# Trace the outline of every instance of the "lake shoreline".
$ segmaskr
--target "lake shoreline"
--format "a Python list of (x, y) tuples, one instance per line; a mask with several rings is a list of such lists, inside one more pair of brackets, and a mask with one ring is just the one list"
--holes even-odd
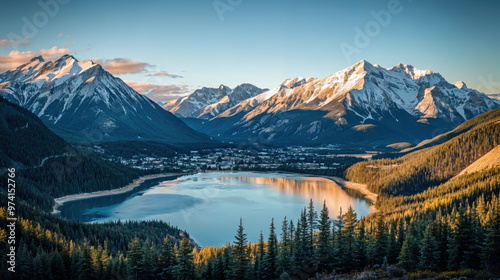
[[(67, 202), (99, 197), (121, 194), (131, 191), (140, 186), (144, 181), (154, 179), (165, 177), (189, 175), (196, 174), (194, 173), (160, 173), (158, 174), (153, 174), (140, 177), (124, 187), (110, 190), (99, 191), (88, 193), (82, 193), (69, 195), (57, 198), (54, 199), (54, 204), (52, 214), (58, 214), (61, 212), (57, 209)], [(369, 206), (370, 210), (370, 214), (376, 213), (378, 211), (375, 207), (378, 195), (368, 190), (365, 184), (351, 182), (339, 177), (303, 173), (281, 172), (282, 173), (299, 175), (311, 177), (319, 177), (331, 180), (333, 181), (341, 187), (351, 189), (359, 192), (364, 195), (366, 199), (370, 200), (373, 203)], [(206, 173), (219, 172), (236, 172), (234, 171), (210, 171)], [(255, 172), (254, 170), (249, 172)], [(262, 173), (268, 173), (267, 171)]]
[(359, 192), (364, 195), (366, 199), (370, 200), (372, 203), (369, 208), (370, 208), (370, 215), (379, 211), (375, 208), (375, 204), (377, 200), (378, 196), (377, 194), (372, 192), (367, 188), (366, 184), (356, 183), (349, 181), (347, 181), (339, 177), (333, 176), (319, 176), (317, 177), (321, 177), (329, 179), (333, 181), (339, 185), (339, 186), (351, 189)]
[(142, 176), (136, 179), (132, 182), (124, 187), (109, 190), (97, 191), (89, 193), (83, 193), (68, 195), (54, 199), (54, 205), (51, 214), (59, 214), (60, 212), (58, 208), (67, 202), (99, 197), (121, 194), (131, 191), (140, 186), (144, 182), (148, 180), (166, 177), (177, 176), (190, 175), (194, 173), (161, 173), (159, 174), (154, 174)]

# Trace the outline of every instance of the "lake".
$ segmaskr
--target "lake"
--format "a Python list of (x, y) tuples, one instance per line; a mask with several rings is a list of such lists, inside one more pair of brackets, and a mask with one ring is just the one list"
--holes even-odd
[(293, 219), (295, 226), (301, 211), (312, 199), (318, 213), (325, 200), (331, 216), (334, 220), (342, 207), (344, 213), (350, 205), (354, 208), (359, 217), (369, 215), (371, 202), (366, 200), (358, 192), (340, 187), (333, 181), (327, 178), (276, 172), (270, 173), (248, 172), (212, 172), (184, 176), (159, 178), (146, 181), (133, 191), (117, 195), (92, 198), (64, 203), (60, 208), (61, 215), (68, 218), (86, 222), (101, 222), (113, 220), (162, 220), (187, 231), (200, 246), (222, 245), (233, 241), (241, 216), (249, 242), (257, 242), (261, 229), (267, 241), (268, 228), (273, 217), (278, 235), (281, 231), (281, 224), (285, 215), (288, 220)]

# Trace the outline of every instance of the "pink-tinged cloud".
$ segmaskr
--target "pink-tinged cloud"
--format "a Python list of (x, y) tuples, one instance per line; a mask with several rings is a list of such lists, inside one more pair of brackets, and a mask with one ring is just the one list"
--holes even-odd
[(61, 33), (60, 32), (57, 36), (57, 38), (59, 38), (64, 34)]
[(8, 54), (4, 56), (0, 56), (0, 73), (13, 69), (19, 66), (28, 62), (34, 57), (38, 56), (42, 56), (46, 61), (56, 60), (62, 55), (70, 53), (70, 48), (59, 48), (55, 46), (49, 49), (42, 49), (36, 52), (28, 51), (26, 52), (12, 51)]
[(31, 38), (27, 36), (26, 36), (22, 42), (19, 40), (10, 40), (4, 39), (0, 40), (0, 47), (10, 45), (15, 45), (22, 44), (20, 45), (24, 46), (30, 45), (29, 39)]
[(131, 81), (126, 79), (124, 82), (138, 92), (157, 102), (162, 101), (168, 101), (179, 98), (179, 97), (189, 93), (188, 87), (184, 85), (160, 85), (151, 83)]
[(4, 39), (0, 40), (0, 47), (8, 45), (15, 45), (21, 43), (19, 40), (11, 40)]
[(149, 74), (146, 76), (162, 77), (179, 78), (183, 78), (183, 76), (174, 74), (171, 74), (167, 72), (159, 72), (154, 74)]
[(94, 62), (99, 64), (106, 70), (112, 74), (130, 74), (143, 72), (147, 71), (146, 67), (150, 66), (148, 63), (136, 61), (131, 60), (127, 58), (103, 59), (98, 58), (93, 60)]

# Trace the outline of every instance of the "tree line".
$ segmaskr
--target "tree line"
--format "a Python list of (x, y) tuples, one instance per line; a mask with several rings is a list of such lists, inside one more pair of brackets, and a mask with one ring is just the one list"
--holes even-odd
[[(279, 226), (272, 219), (266, 240), (262, 234), (258, 243), (248, 243), (242, 219), (238, 225), (233, 242), (221, 247), (208, 247), (200, 248), (190, 240), (187, 234), (180, 231), (164, 234), (162, 239), (158, 239), (159, 233), (154, 231), (136, 236), (138, 227), (128, 227), (128, 241), (124, 247), (117, 244), (114, 236), (95, 238), (99, 233), (112, 225), (99, 225), (99, 230), (86, 232), (79, 236), (53, 224), (43, 226), (27, 219), (19, 219), (20, 237), (18, 255), (19, 273), (4, 279), (73, 279), (275, 279), (303, 279), (327, 277), (335, 275), (359, 272), (370, 269), (378, 269), (385, 277), (402, 275), (414, 271), (436, 272), (468, 270), (490, 276), (499, 275), (500, 269), (500, 200), (496, 198), (482, 209), (463, 205), (448, 222), (444, 219), (430, 220), (413, 217), (390, 222), (381, 212), (359, 219), (352, 207), (340, 212), (332, 220), (325, 203), (320, 211), (316, 211), (312, 202), (302, 211), (299, 219), (295, 222), (285, 217)], [(74, 223), (84, 231), (96, 225), (85, 225)], [(2, 207), (0, 218), (4, 224), (6, 215)], [(1, 242), (5, 243), (5, 232), (0, 237)]]

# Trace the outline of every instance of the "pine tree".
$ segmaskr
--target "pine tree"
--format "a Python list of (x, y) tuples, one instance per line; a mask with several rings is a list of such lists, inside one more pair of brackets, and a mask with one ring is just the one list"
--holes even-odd
[(193, 256), (191, 252), (190, 243), (188, 237), (184, 236), (181, 242), (179, 249), (178, 255), (177, 278), (180, 280), (189, 280), (194, 279), (194, 271)]
[(53, 277), (51, 277), (55, 280), (63, 280), (67, 279), (66, 270), (63, 260), (60, 254), (56, 251), (50, 254), (50, 269), (52, 273)]
[(262, 266), (263, 259), (265, 252), (265, 250), (264, 245), (265, 247), (264, 239), (262, 231), (260, 231), (259, 242), (258, 241), (256, 252), (254, 266), (254, 271), (255, 269), (257, 279), (261, 279), (262, 277), (262, 271), (263, 267)]
[(102, 262), (101, 263), (101, 258), (103, 253), (103, 249), (102, 246), (99, 245), (97, 249), (92, 248), (91, 250), (92, 260), (92, 266), (97, 278), (100, 279), (102, 278), (104, 272), (104, 268)]
[(214, 278), (220, 280), (224, 280), (226, 279), (225, 274), (225, 269), (224, 262), (222, 254), (217, 256), (214, 268)]
[(244, 277), (244, 279), (250, 279), (252, 280), (257, 279), (257, 275), (255, 270), (250, 261), (247, 267), (246, 273)]
[(289, 229), (290, 250), (291, 262), (293, 262), (293, 257), (295, 250), (296, 245), (294, 241), (295, 241), (295, 229), (294, 225), (293, 220), (290, 220)]
[(20, 280), (27, 280), (34, 279), (33, 272), (33, 259), (30, 252), (29, 252), (27, 244), (23, 242), (21, 243), (20, 243), (18, 256), (17, 263), (17, 267), (18, 269), (16, 273)]
[(141, 275), (143, 263), (143, 250), (138, 238), (135, 238), (129, 243), (128, 248), (129, 248), (127, 254), (127, 274), (131, 277), (136, 278), (143, 275)]
[(438, 245), (439, 254), (439, 258), (438, 269), (441, 270), (446, 270), (448, 262), (448, 240), (449, 226), (445, 224), (441, 221), (436, 221), (433, 233), (435, 239)]
[(42, 248), (38, 248), (36, 256), (33, 261), (34, 271), (34, 279), (36, 279), (45, 280), (45, 279), (49, 280), (52, 276), (50, 272), (49, 260), (47, 254), (40, 249)]
[(490, 218), (487, 224), (486, 238), (485, 238), (482, 255), (482, 261), (486, 269), (494, 273), (500, 274), (500, 205), (496, 205), (492, 208)]
[(417, 269), (419, 262), (418, 255), (419, 257), (419, 249), (418, 236), (416, 227), (415, 223), (411, 222), (407, 234), (400, 253), (398, 265), (402, 268), (406, 270), (412, 271)]
[(334, 236), (334, 259), (335, 269), (339, 271), (344, 271), (345, 259), (344, 260), (345, 253), (344, 231), (343, 229), (345, 224), (344, 220), (345, 216), (343, 212), (342, 207), (340, 207), (339, 212), (337, 219), (334, 223), (334, 228), (335, 232), (333, 236)]
[(388, 250), (387, 257), (388, 263), (395, 263), (400, 252), (400, 249), (398, 243), (396, 239), (396, 233), (394, 227), (389, 230), (388, 241)]
[(247, 240), (246, 234), (244, 232), (244, 228), (242, 223), (242, 219), (240, 217), (240, 223), (237, 232), (235, 236), (236, 241), (234, 243), (232, 250), (233, 251), (232, 258), (232, 274), (235, 279), (247, 279), (245, 278), (249, 263), (248, 255)]
[(111, 259), (108, 253), (109, 252), (108, 243), (109, 242), (105, 241), (103, 250), (101, 254), (100, 261), (103, 269), (103, 273), (101, 279), (109, 279), (111, 276), (111, 272), (110, 261)]
[(314, 208), (314, 204), (311, 198), (308, 206), (307, 217), (307, 222), (308, 238), (309, 238), (308, 242), (308, 246), (306, 250), (308, 256), (313, 256), (314, 250), (314, 246), (315, 242), (314, 237), (314, 232), (317, 226), (317, 217), (318, 215)]
[(295, 234), (295, 248), (293, 258), (294, 258), (294, 262), (296, 266), (300, 265), (306, 258), (307, 254), (308, 240), (310, 240), (308, 236), (307, 225), (307, 220), (305, 210), (301, 212), (301, 216), (297, 222), (297, 226)]
[(213, 262), (210, 260), (209, 260), (202, 273), (202, 279), (207, 280), (214, 280), (214, 273)]
[(262, 266), (263, 266), (262, 273), (262, 279), (274, 279), (276, 272), (277, 268), (276, 264), (277, 254), (277, 238), (275, 232), (274, 219), (272, 219), (269, 235), (267, 249), (265, 256), (264, 255)]
[(368, 263), (367, 256), (367, 249), (365, 233), (365, 220), (363, 219), (362, 218), (358, 224), (356, 236), (357, 242), (357, 254), (356, 259), (359, 261), (358, 266), (360, 269), (365, 267)]
[(225, 279), (231, 279), (231, 267), (230, 267), (232, 255), (232, 250), (230, 246), (228, 244), (228, 246), (224, 248), (224, 251), (222, 256), (223, 258), (223, 271)]
[(83, 280), (91, 279), (93, 278), (92, 257), (90, 248), (87, 242), (83, 245), (78, 263), (78, 279)]
[(166, 236), (163, 244), (161, 254), (159, 258), (158, 264), (160, 272), (159, 273), (161, 277), (161, 279), (169, 280), (173, 279), (174, 275), (174, 267), (176, 263), (176, 258), (174, 250), (170, 238)]
[(439, 250), (438, 245), (433, 235), (432, 230), (432, 224), (429, 224), (425, 229), (420, 250), (421, 251), (420, 256), (420, 269), (425, 270), (432, 270), (434, 271), (438, 269), (440, 254)]
[(346, 270), (349, 271), (355, 268), (358, 263), (356, 257), (356, 252), (357, 246), (355, 236), (355, 229), (357, 222), (357, 215), (354, 210), (350, 205), (347, 212), (344, 215), (344, 219), (343, 217), (344, 222), (343, 233), (343, 239), (344, 245), (341, 259)]
[(290, 269), (291, 265), (291, 246), (292, 246), (289, 234), (289, 225), (286, 217), (285, 217), (282, 223), (281, 234), (281, 243), (279, 246), (277, 262), (278, 270), (280, 274), (284, 271), (288, 271)]
[(156, 279), (157, 273), (157, 261), (159, 257), (153, 243), (148, 240), (147, 239), (145, 243), (144, 241), (143, 252), (143, 257), (142, 261), (143, 265), (142, 269), (143, 273), (142, 272), (143, 277), (140, 279), (148, 280), (152, 280)]
[(383, 259), (387, 254), (387, 239), (386, 228), (383, 215), (379, 212), (376, 217), (375, 234), (374, 238), (375, 238), (373, 246), (372, 259), (372, 263), (382, 265)]
[(452, 229), (450, 236), (448, 247), (448, 252), (449, 256), (448, 263), (448, 270), (457, 270), (461, 268), (468, 268), (465, 255), (471, 251), (472, 231), (472, 226), (470, 222), (469, 217), (465, 211), (462, 207), (457, 214)]
[(471, 229), (472, 233), (470, 243), (470, 250), (466, 252), (464, 257), (468, 267), (476, 270), (480, 269), (481, 263), (482, 246), (485, 239), (485, 235), (483, 229), (480, 225), (480, 222), (478, 218), (474, 209), (469, 209), (469, 220), (471, 225)]
[(264, 239), (262, 231), (260, 231), (258, 247), (257, 248), (257, 258), (261, 261), (262, 261), (265, 253), (265, 246)]
[(79, 267), (78, 266), (80, 258), (80, 251), (75, 249), (71, 256), (70, 274), (73, 276), (78, 276)]
[(331, 221), (330, 221), (328, 209), (326, 205), (326, 201), (324, 201), (323, 207), (320, 214), (319, 224), (318, 228), (319, 228), (317, 247), (318, 272), (325, 272), (330, 271), (331, 267), (331, 255), (332, 251), (331, 240)]

